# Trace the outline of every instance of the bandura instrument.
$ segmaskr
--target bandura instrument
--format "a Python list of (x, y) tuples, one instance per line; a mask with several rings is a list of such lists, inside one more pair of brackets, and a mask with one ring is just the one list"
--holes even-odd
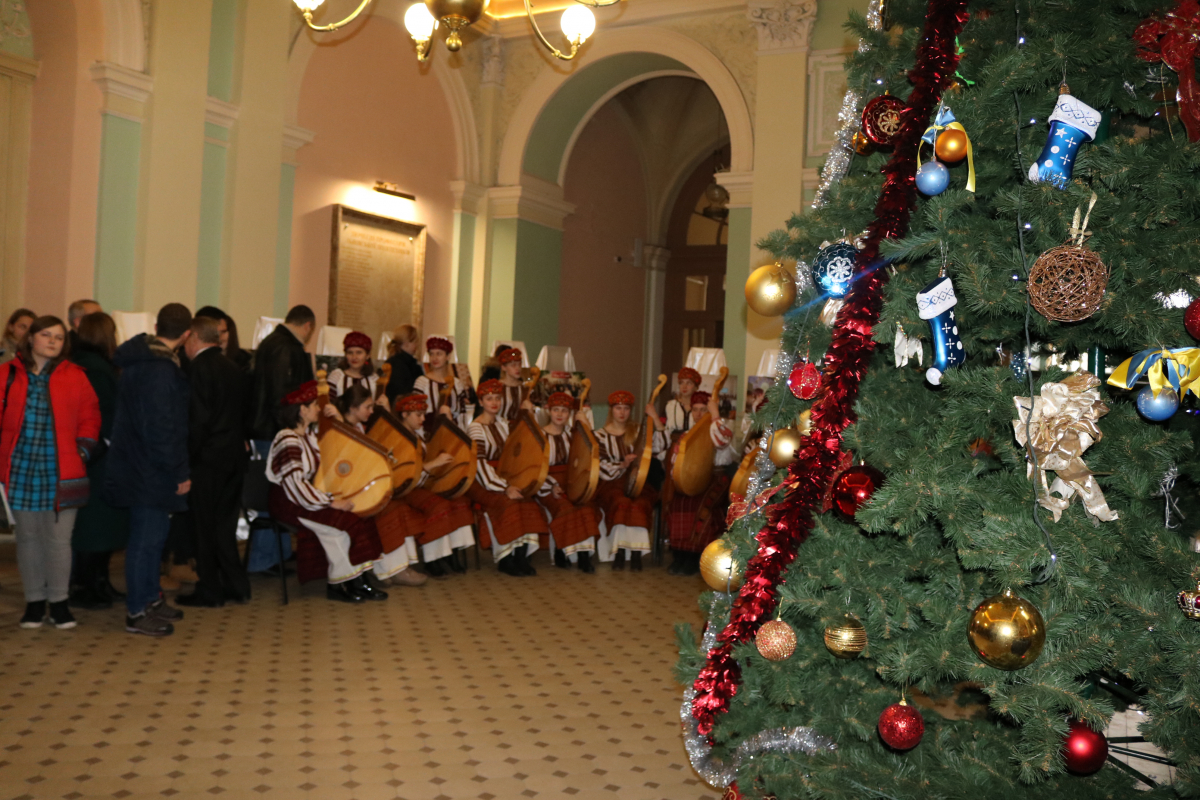
[[(686, 496), (693, 497), (706, 491), (713, 478), (714, 470), (715, 445), (712, 440), (711, 427), (716, 422), (710, 413), (684, 433), (678, 442), (678, 453), (673, 464), (671, 475), (675, 490)], [(714, 398), (718, 397), (728, 377), (728, 368), (721, 367), (719, 376), (715, 382), (712, 394)]]
[(436, 418), (426, 448), (426, 459), (433, 460), (444, 452), (450, 454), (453, 460), (445, 466), (432, 472), (424, 488), (434, 493), (450, 499), (461, 497), (469, 490), (476, 478), (477, 456), (475, 444), (465, 432), (449, 419), (439, 414)]
[(752, 450), (744, 455), (729, 488), (730, 496), (736, 495), (745, 496), (750, 478), (755, 470), (755, 464), (760, 448), (756, 445)]
[[(510, 423), (510, 430), (501, 453), (497, 473), (512, 486), (517, 488), (525, 499), (532, 499), (542, 487), (549, 473), (549, 442), (533, 415), (528, 409), (520, 408), (515, 420)], [(528, 399), (529, 393), (540, 377), (541, 370), (534, 366), (522, 392), (522, 404)]]
[[(392, 370), (392, 366), (385, 362), (379, 366), (378, 371), (375, 399), (377, 401), (384, 399), (385, 408), (387, 407), (386, 398), (386, 389), (389, 383)], [(391, 411), (390, 406), (387, 410)]]
[(378, 406), (367, 433), (368, 437), (385, 450), (390, 464), (394, 498), (404, 497), (415, 487), (421, 476), (423, 467), (422, 452), (423, 445), (417, 435), (408, 429), (399, 418), (381, 406)]
[[(657, 421), (647, 413), (632, 442), (632, 451), (639, 456), (638, 460), (631, 464), (626, 477), (626, 496), (633, 498), (639, 497), (648, 477), (653, 455), (653, 438)], [(649, 400), (649, 404), (653, 405), (667, 381), (666, 374), (660, 374), (655, 388)]]
[(583, 405), (590, 391), (591, 381), (585, 378), (582, 382), (583, 388), (578, 401), (580, 408), (575, 417), (567, 463), (568, 471), (566, 493), (569, 500), (578, 506), (587, 503), (594, 495), (599, 483), (600, 469), (599, 447), (595, 435), (582, 413)]
[(361, 517), (370, 517), (382, 510), (392, 498), (393, 491), (391, 466), (386, 450), (351, 426), (325, 416), (322, 409), (329, 404), (329, 388), (326, 371), (321, 370), (317, 372), (318, 386), (318, 405), (321, 409), (318, 425), (318, 437), (320, 452), (320, 465), (312, 484), (319, 490), (331, 494), (335, 499), (353, 501), (353, 513)]

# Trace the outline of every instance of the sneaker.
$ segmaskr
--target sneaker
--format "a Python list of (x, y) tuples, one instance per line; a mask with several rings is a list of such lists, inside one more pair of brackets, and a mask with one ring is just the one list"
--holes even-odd
[(428, 577), (411, 568), (407, 568), (392, 576), (389, 580), (390, 586), (420, 586), (428, 582)]
[(163, 637), (173, 634), (174, 630), (172, 623), (157, 617), (146, 611), (136, 615), (126, 617), (126, 632), (154, 637)]
[(145, 613), (165, 621), (172, 622), (181, 620), (184, 616), (183, 612), (176, 608), (167, 604), (164, 599), (160, 597), (148, 606)]
[(20, 621), (19, 626), (24, 629), (36, 629), (42, 626), (46, 613), (46, 605), (45, 601), (37, 601), (27, 603), (25, 612)]
[(59, 602), (53, 602), (49, 603), (49, 612), (50, 620), (56, 629), (63, 630), (72, 629), (78, 624), (68, 608), (68, 602), (64, 600)]

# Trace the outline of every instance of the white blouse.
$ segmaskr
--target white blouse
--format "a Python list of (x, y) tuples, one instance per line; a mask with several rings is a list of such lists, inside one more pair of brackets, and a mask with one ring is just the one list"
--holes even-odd
[(316, 511), (329, 507), (331, 503), (331, 495), (316, 489), (312, 482), (320, 463), (320, 453), (316, 434), (310, 430), (302, 436), (292, 429), (284, 429), (276, 435), (267, 458), (266, 473), (268, 480), (281, 487), (289, 500), (305, 510)]

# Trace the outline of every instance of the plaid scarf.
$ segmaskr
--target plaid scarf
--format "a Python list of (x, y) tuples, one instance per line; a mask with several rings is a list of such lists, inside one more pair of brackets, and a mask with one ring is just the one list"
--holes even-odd
[(29, 381), (21, 431), (13, 453), (7, 490), (10, 504), (14, 510), (29, 511), (54, 511), (58, 480), (58, 468), (53, 416), (48, 386), (52, 370), (45, 370), (40, 374), (27, 373)]

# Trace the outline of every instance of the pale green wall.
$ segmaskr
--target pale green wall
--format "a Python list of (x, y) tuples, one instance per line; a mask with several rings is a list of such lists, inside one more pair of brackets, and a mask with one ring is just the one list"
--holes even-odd
[(8, 16), (4, 21), (6, 26), (0, 33), (0, 50), (28, 59), (35, 59), (31, 24), (24, 4), (9, 4), (5, 3), (3, 8)]
[(206, 141), (204, 147), (203, 170), (201, 188), (201, 212), (196, 294), (197, 306), (212, 305), (222, 306), (221, 281), (228, 150), (227, 145)]
[(274, 316), (283, 318), (289, 307), (290, 273), (294, 191), (296, 169), (295, 165), (283, 163), (281, 172), (278, 211), (278, 222), (273, 307)]
[(465, 345), (470, 339), (471, 320), (470, 319), (476, 223), (476, 216), (456, 210), (454, 221), (454, 239), (457, 250), (455, 285), (452, 292), (451, 301), (454, 307), (454, 318), (453, 333), (457, 342), (463, 343), (465, 352)]
[(516, 279), (518, 231), (518, 219), (498, 219), (493, 221), (491, 243), (487, 304), (487, 326), (483, 344), (486, 358), (494, 341), (512, 339), (513, 329), (514, 290)]
[(558, 344), (559, 298), (560, 293), (563, 232), (524, 220), (519, 220), (514, 292), (513, 339), (525, 342), (531, 360), (536, 358), (543, 346)]
[(749, 275), (750, 269), (751, 235), (751, 208), (734, 208), (729, 211), (726, 274), (724, 349), (728, 368), (743, 385), (737, 389), (740, 397), (743, 391), (746, 377), (745, 362), (747, 323), (745, 295), (742, 289)]
[(226, 102), (233, 102), (233, 93), (239, 6), (238, 0), (213, 0), (212, 7), (207, 90), (208, 95)]
[(851, 10), (865, 15), (868, 3), (864, 0), (822, 0), (818, 5), (817, 18), (813, 28), (810, 48), (814, 50), (837, 49), (854, 49), (858, 44), (857, 40), (842, 27), (849, 17)]
[(140, 158), (142, 139), (141, 123), (105, 113), (102, 123), (101, 153), (98, 192), (97, 236), (95, 262), (94, 295), (103, 307), (119, 310), (135, 310), (135, 270), (137, 239)]

